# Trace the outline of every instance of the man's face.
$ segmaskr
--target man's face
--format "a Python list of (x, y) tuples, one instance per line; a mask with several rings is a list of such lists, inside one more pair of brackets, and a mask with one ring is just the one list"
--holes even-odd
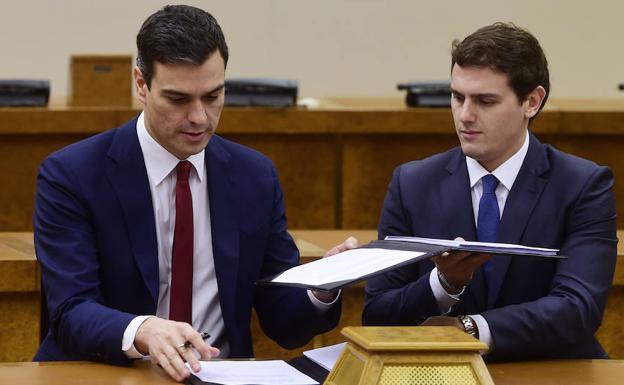
[(156, 62), (150, 88), (149, 90), (139, 69), (134, 68), (134, 76), (139, 100), (144, 104), (144, 116), (147, 129), (151, 136), (162, 146), (173, 155), (182, 160), (200, 152), (206, 147), (217, 126), (224, 103), (224, 83), (225, 67), (221, 54), (217, 51), (199, 66), (190, 64), (165, 64)]
[(544, 89), (540, 85), (529, 95), (525, 101), (520, 102), (512, 89), (508, 84), (508, 79), (506, 75), (495, 71), (487, 67), (462, 66), (455, 64), (452, 70), (451, 80), (452, 98), (451, 106), (457, 134), (463, 151), (465, 155), (475, 159), (488, 171), (494, 170), (518, 151), (524, 142), (525, 134), (530, 118), (538, 112), (545, 93)]

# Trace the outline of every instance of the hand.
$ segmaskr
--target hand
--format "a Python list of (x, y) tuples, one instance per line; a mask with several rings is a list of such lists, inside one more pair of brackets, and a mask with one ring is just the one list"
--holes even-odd
[(434, 316), (426, 319), (420, 326), (452, 326), (457, 328), (462, 331), (465, 331), (463, 324), (455, 317), (445, 316)]
[(332, 248), (325, 253), (324, 257), (328, 257), (348, 250), (357, 248), (358, 246), (358, 241), (355, 237), (351, 236), (350, 235), (343, 243), (339, 245), (337, 245)]
[[(431, 259), (449, 284), (458, 289), (469, 284), (472, 279), (475, 270), (492, 257), (490, 254), (453, 251), (436, 256)], [(461, 237), (454, 240), (463, 241)]]
[[(324, 258), (337, 254), (344, 251), (352, 249), (357, 248), (358, 242), (356, 238), (350, 236), (342, 244), (335, 246), (329, 250), (325, 253)], [(319, 291), (312, 291), (313, 295), (321, 302), (330, 303), (337, 297), (338, 291), (323, 292)]]
[[(207, 360), (219, 355), (219, 350), (206, 344), (198, 332), (186, 323), (167, 320), (155, 317), (150, 317), (138, 328), (134, 342), (135, 347), (143, 354), (149, 354), (153, 363), (160, 365), (170, 377), (179, 382), (191, 375), (184, 362), (188, 362), (194, 372), (198, 372), (201, 368), (195, 350), (200, 354), (201, 359)], [(191, 347), (180, 346), (187, 341), (193, 346)]]

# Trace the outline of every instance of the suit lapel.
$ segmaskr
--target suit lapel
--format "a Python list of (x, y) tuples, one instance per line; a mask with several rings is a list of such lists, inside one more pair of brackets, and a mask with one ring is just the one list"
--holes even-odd
[(239, 257), (239, 231), (237, 221), (238, 214), (235, 196), (237, 192), (234, 181), (235, 171), (231, 169), (230, 161), (231, 155), (224, 147), (221, 138), (214, 136), (210, 141), (206, 149), (205, 155), (207, 170), (213, 254), (217, 280), (220, 304), (225, 325), (236, 325), (236, 294)]
[(109, 180), (117, 196), (124, 215), (135, 262), (151, 295), (155, 310), (157, 305), (159, 276), (158, 269), (158, 256), (155, 221), (148, 177), (136, 130), (136, 119), (118, 129), (108, 152), (109, 162), (106, 173)]
[[(544, 174), (550, 167), (544, 148), (534, 135), (530, 134), (529, 148), (522, 166), (507, 198), (500, 224), (498, 242), (519, 244), (532, 212), (546, 184), (547, 180)], [(512, 257), (508, 255), (498, 255), (492, 258), (493, 264), (488, 299), (488, 308), (494, 307)]]
[[(465, 161), (465, 157), (459, 147), (453, 156), (446, 166), (446, 170), (449, 175), (442, 182), (439, 194), (441, 202), (441, 207), (440, 212), (452, 214), (452, 220), (448, 221), (449, 229), (447, 233), (449, 237), (453, 238), (462, 236), (466, 240), (476, 240), (476, 229), (471, 195), (470, 182)], [(486, 304), (485, 288), (481, 269), (477, 269), (467, 290), (466, 294), (472, 297), (476, 305), (480, 309), (484, 309)]]

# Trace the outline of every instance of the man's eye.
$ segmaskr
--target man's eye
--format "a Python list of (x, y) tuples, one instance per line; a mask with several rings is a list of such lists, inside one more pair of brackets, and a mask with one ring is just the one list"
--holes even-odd
[(460, 102), (464, 100), (464, 97), (462, 95), (452, 94), (452, 98), (457, 101), (461, 101)]
[(184, 102), (185, 100), (185, 98), (181, 97), (168, 97), (168, 100), (173, 103), (179, 104)]

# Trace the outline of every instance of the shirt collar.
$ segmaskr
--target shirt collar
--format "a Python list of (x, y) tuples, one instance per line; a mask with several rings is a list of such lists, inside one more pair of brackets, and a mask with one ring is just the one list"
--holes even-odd
[[(525, 139), (521, 148), (513, 155), (501, 165), (491, 172), (509, 192), (519, 172), (528, 151), (529, 141), (529, 137), (528, 130), (526, 130)], [(467, 167), (470, 180), (470, 184), (471, 190), (475, 185), (484, 175), (486, 175), (490, 173), (476, 160), (467, 156), (466, 159)]]
[[(154, 186), (158, 185), (167, 177), (180, 161), (180, 160), (169, 152), (156, 141), (148, 132), (145, 124), (144, 115), (142, 111), (137, 120), (137, 132), (140, 145), (143, 155), (149, 179)], [(205, 163), (204, 162), (205, 148), (199, 153), (192, 155), (185, 160), (191, 162), (201, 182), (203, 180)]]

